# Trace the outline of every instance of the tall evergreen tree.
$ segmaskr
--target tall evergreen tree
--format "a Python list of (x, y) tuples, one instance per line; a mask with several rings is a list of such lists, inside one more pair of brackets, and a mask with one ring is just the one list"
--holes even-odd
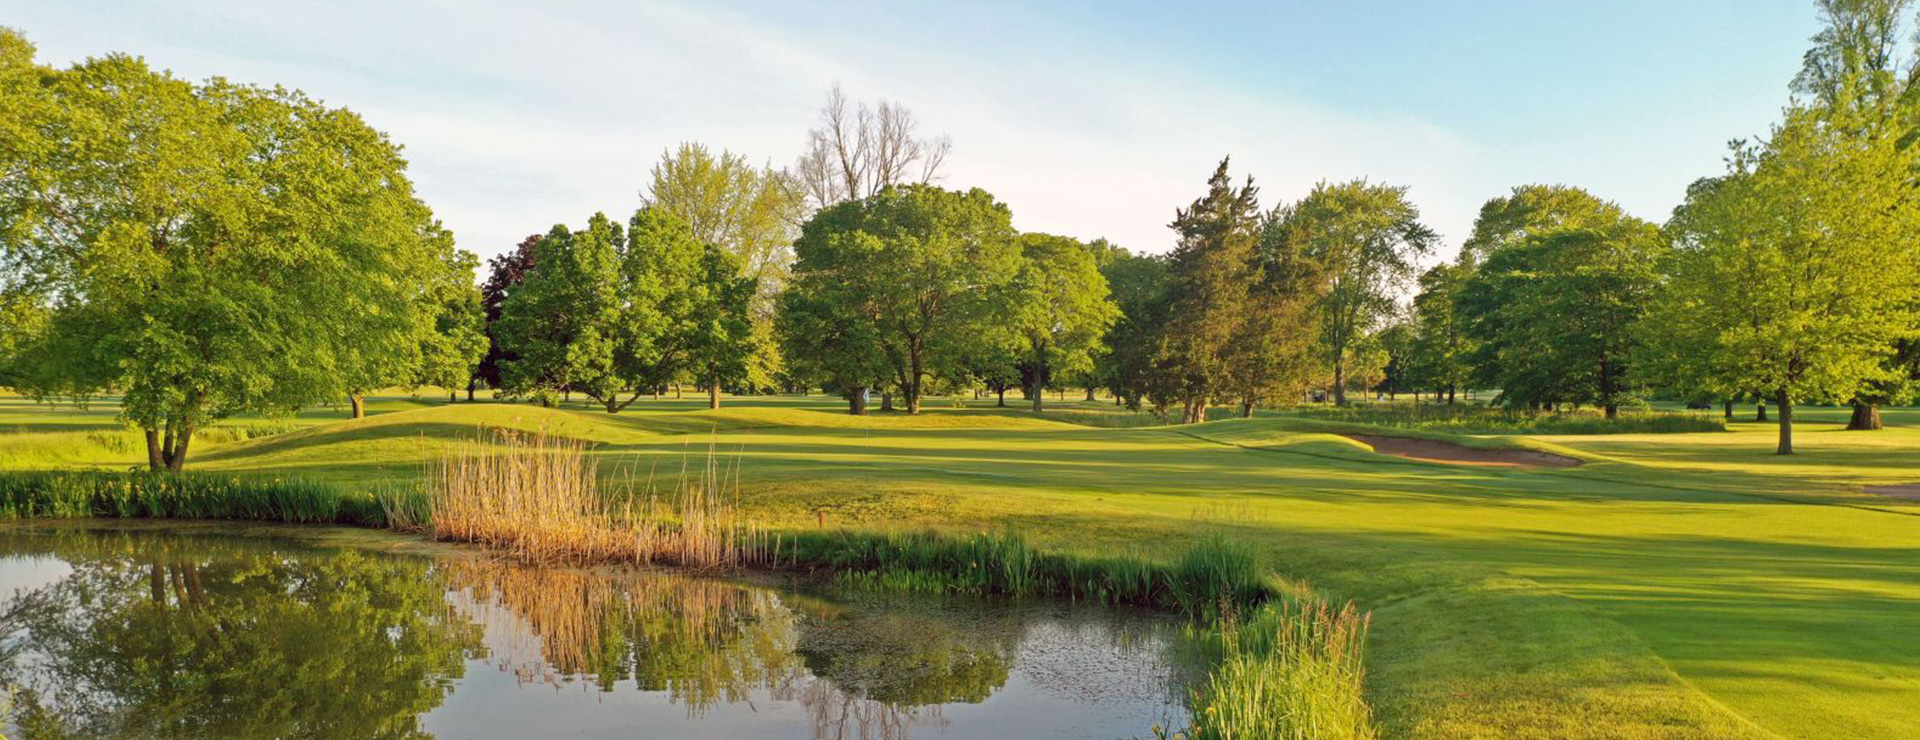
[(1207, 406), (1224, 395), (1230, 374), (1230, 350), (1256, 276), (1251, 260), (1259, 226), (1257, 191), (1250, 177), (1238, 188), (1233, 187), (1229, 173), (1229, 159), (1223, 159), (1208, 181), (1208, 192), (1185, 209), (1178, 210), (1171, 226), (1179, 236), (1176, 246), (1169, 257), (1168, 302), (1156, 352), (1157, 405), (1180, 404), (1183, 424), (1205, 421)]

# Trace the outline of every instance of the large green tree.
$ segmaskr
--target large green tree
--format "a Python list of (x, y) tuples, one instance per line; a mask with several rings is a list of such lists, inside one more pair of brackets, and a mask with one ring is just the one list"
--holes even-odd
[(639, 396), (637, 391), (623, 401), (619, 395), (633, 387), (637, 361), (632, 326), (637, 319), (629, 309), (632, 302), (620, 292), (621, 245), (625, 242), (620, 225), (601, 214), (594, 215), (585, 229), (576, 232), (558, 224), (535, 245), (535, 267), (505, 302), (497, 331), (503, 348), (515, 356), (503, 365), (503, 392), (536, 398), (547, 404), (561, 391), (578, 391), (601, 403), (609, 413), (616, 413)]
[(689, 371), (696, 383), (708, 391), (709, 408), (720, 409), (720, 392), (724, 386), (741, 384), (749, 380), (750, 361), (760, 344), (756, 342), (751, 309), (758, 283), (755, 278), (742, 276), (737, 259), (731, 254), (710, 244), (702, 256), (697, 305), (691, 313), (687, 349)]
[(479, 258), (470, 252), (458, 251), (423, 296), (438, 309), (432, 313), (433, 326), (422, 334), (421, 365), (413, 385), (432, 385), (447, 389), (450, 394), (463, 385), (468, 387), (489, 347), (483, 295), (474, 280)]
[(1092, 246), (1120, 314), (1104, 338), (1105, 351), (1098, 355), (1095, 370), (1097, 378), (1113, 395), (1117, 403), (1134, 410), (1140, 409), (1152, 377), (1160, 327), (1165, 315), (1169, 267), (1168, 261), (1160, 255), (1135, 254), (1123, 248), (1097, 240)]
[(1209, 179), (1207, 193), (1177, 213), (1171, 225), (1179, 238), (1169, 258), (1167, 305), (1159, 330), (1151, 391), (1157, 408), (1180, 404), (1183, 424), (1203, 422), (1210, 403), (1229, 394), (1231, 351), (1258, 274), (1252, 260), (1260, 224), (1256, 189), (1250, 178), (1236, 189), (1228, 173), (1229, 160), (1223, 159)]
[(45, 320), (7, 365), (23, 375), (8, 381), (37, 396), (86, 395), (112, 389), (122, 392), (121, 417), (145, 432), (150, 468), (180, 469), (195, 431), (236, 413), (287, 413), (301, 405), (348, 395), (364, 379), (385, 375), (403, 380), (418, 371), (422, 331), (432, 329), (435, 307), (417, 287), (445, 271), (452, 245), (412, 190), (397, 146), (349, 111), (325, 107), (296, 91), (245, 86), (218, 79), (196, 85), (153, 70), (136, 58), (110, 54), (58, 71), (36, 65), (23, 38), (0, 31), (0, 106), (10, 132), (0, 156), (0, 287)]
[(1406, 197), (1406, 189), (1358, 180), (1344, 183), (1317, 185), (1309, 195), (1286, 209), (1283, 228), (1298, 235), (1300, 253), (1326, 274), (1327, 288), (1319, 303), (1320, 339), (1326, 363), (1332, 367), (1334, 403), (1344, 406), (1347, 367), (1356, 345), (1397, 309), (1400, 293), (1417, 275), (1417, 259), (1430, 253), (1439, 237), (1419, 221), (1419, 211)]
[(1459, 391), (1469, 378), (1472, 346), (1456, 306), (1458, 293), (1472, 272), (1472, 267), (1457, 263), (1443, 263), (1427, 270), (1419, 279), (1419, 293), (1414, 297), (1412, 323), (1414, 331), (1408, 370), (1409, 381), (1417, 387), (1431, 388), (1437, 396), (1443, 394), (1448, 404), (1455, 403)]
[(1468, 317), (1466, 332), (1476, 347), (1474, 356), (1482, 371), (1476, 378), (1502, 391), (1502, 399), (1510, 405), (1544, 406), (1562, 402), (1592, 404), (1603, 408), (1608, 419), (1616, 417), (1620, 406), (1635, 396), (1629, 372), (1640, 320), (1658, 278), (1656, 270), (1663, 244), (1654, 225), (1624, 216), (1606, 229), (1568, 228), (1535, 232), (1519, 243), (1495, 251), (1460, 290), (1457, 308)]
[[(888, 371), (886, 380), (904, 399), (908, 413), (917, 413), (929, 377), (962, 375), (981, 342), (1008, 341), (1009, 327), (1006, 321), (1022, 254), (1007, 208), (983, 190), (951, 191), (928, 185), (886, 187), (870, 197), (843, 202), (821, 210), (804, 227), (795, 247), (797, 257), (790, 292), (799, 293), (788, 305), (797, 312), (786, 334), (788, 351), (836, 378), (840, 392), (863, 397), (877, 379), (869, 374), (876, 356)], [(810, 335), (800, 328), (811, 327), (822, 332)]]
[(1680, 356), (1662, 362), (1729, 386), (1757, 391), (1778, 405), (1779, 454), (1793, 453), (1793, 407), (1799, 401), (1847, 401), (1889, 374), (1887, 360), (1920, 323), (1916, 310), (1916, 234), (1920, 234), (1920, 208), (1911, 189), (1912, 159), (1902, 147), (1897, 130), (1867, 125), (1879, 112), (1855, 103), (1845, 90), (1831, 102), (1817, 107), (1791, 107), (1763, 146), (1737, 148), (1728, 176), (1692, 190), (1669, 226), (1676, 252), (1650, 328), (1664, 354)]
[(1532, 235), (1565, 228), (1600, 228), (1620, 222), (1628, 216), (1615, 204), (1600, 199), (1583, 189), (1565, 185), (1532, 184), (1514, 187), (1509, 194), (1489, 199), (1479, 211), (1471, 235), (1463, 242), (1458, 261), (1470, 267), (1483, 262), (1504, 247), (1520, 243)]
[(749, 306), (755, 349), (748, 357), (747, 383), (760, 389), (774, 386), (783, 371), (779, 349), (773, 333), (779, 293), (785, 288), (792, 259), (791, 245), (808, 210), (806, 190), (794, 175), (771, 166), (754, 167), (744, 156), (725, 151), (716, 154), (700, 143), (684, 143), (664, 153), (652, 170), (650, 184), (642, 196), (646, 203), (682, 218), (698, 241), (716, 246), (730, 255), (741, 276), (755, 281), (757, 288)]
[(1090, 372), (1102, 337), (1118, 317), (1118, 310), (1110, 298), (1108, 285), (1087, 245), (1068, 237), (1031, 233), (1019, 237), (1023, 259), (1014, 288), (1014, 317), (1020, 341), (1017, 363), (1029, 387), (1033, 412), (1042, 411), (1045, 388), (1058, 376)]
[[(1902, 48), (1902, 26), (1912, 6), (1912, 0), (1821, 0), (1818, 4), (1822, 26), (1804, 57), (1802, 69), (1793, 82), (1793, 90), (1815, 107), (1832, 108), (1843, 106), (1855, 108), (1860, 115), (1853, 123), (1861, 136), (1894, 135), (1910, 156), (1920, 155), (1914, 144), (1920, 139), (1920, 50)], [(1854, 430), (1881, 429), (1880, 405), (1907, 400), (1920, 393), (1920, 336), (1898, 339), (1888, 358), (1887, 372), (1866, 386), (1852, 402), (1854, 412), (1847, 428)], [(1920, 190), (1920, 178), (1909, 185)]]

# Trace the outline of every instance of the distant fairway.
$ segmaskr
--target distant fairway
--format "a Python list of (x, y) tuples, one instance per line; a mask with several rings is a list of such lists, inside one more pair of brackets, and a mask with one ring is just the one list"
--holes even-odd
[[(1863, 493), (1863, 486), (1920, 482), (1920, 410), (1890, 409), (1884, 432), (1844, 432), (1845, 410), (1801, 409), (1800, 455), (1772, 456), (1772, 425), (1739, 423), (1724, 433), (1478, 439), (1474, 444), (1523, 444), (1582, 457), (1583, 466), (1561, 469), (1466, 467), (1377, 455), (1326, 425), (1275, 416), (1175, 428), (1102, 428), (1056, 420), (1107, 413), (1105, 404), (1050, 404), (1069, 412), (1045, 419), (971, 400), (963, 409), (932, 401), (922, 416), (849, 417), (832, 398), (730, 398), (719, 412), (700, 409), (705, 399), (642, 401), (620, 415), (489, 402), (447, 405), (443, 394), (374, 398), (369, 419), (347, 421), (344, 409), (316, 409), (291, 422), (233, 422), (265, 436), (196, 445), (189, 470), (284, 473), (365, 486), (414, 478), (452, 439), (476, 437), (483, 427), (528, 428), (593, 441), (605, 472), (640, 485), (677, 475), (683, 466), (739, 464), (749, 507), (786, 525), (860, 528), (1018, 529), (1050, 548), (1091, 552), (1176, 550), (1197, 533), (1221, 528), (1264, 547), (1283, 574), (1373, 610), (1371, 697), (1388, 737), (1701, 737), (1886, 738), (1910, 736), (1920, 715), (1920, 502)], [(116, 427), (110, 403), (83, 412), (0, 397), (0, 469), (129, 467), (141, 460), (137, 437)]]

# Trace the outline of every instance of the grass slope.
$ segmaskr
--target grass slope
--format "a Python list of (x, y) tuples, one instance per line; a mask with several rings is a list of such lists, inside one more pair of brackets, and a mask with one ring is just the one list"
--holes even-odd
[[(969, 531), (1014, 526), (1040, 545), (1071, 552), (1169, 555), (1207, 533), (1225, 531), (1258, 544), (1281, 570), (1336, 598), (1352, 598), (1375, 613), (1368, 657), (1372, 698), (1386, 736), (1430, 738), (1879, 738), (1903, 736), (1920, 720), (1920, 505), (1861, 493), (1862, 485), (1920, 481), (1920, 411), (1892, 410), (1881, 433), (1840, 432), (1844, 410), (1803, 410), (1799, 457), (1774, 458), (1769, 425), (1736, 422), (1727, 432), (1531, 438), (1434, 436), (1474, 445), (1527, 447), (1581, 456), (1588, 464), (1565, 470), (1465, 468), (1385, 457), (1330, 432), (1355, 429), (1326, 421), (1274, 416), (1185, 427), (1097, 428), (1100, 405), (1075, 405), (1043, 419), (994, 408), (930, 409), (922, 416), (848, 417), (822, 399), (729, 399), (729, 408), (705, 412), (693, 401), (642, 401), (621, 415), (490, 403), (449, 405), (427, 398), (376, 398), (371, 418), (342, 422), (339, 410), (318, 410), (293, 422), (296, 432), (196, 447), (198, 470), (287, 472), (364, 486), (413, 478), (450, 440), (474, 438), (484, 426), (536, 429), (593, 442), (612, 474), (643, 481), (738, 455), (749, 507), (784, 524)], [(138, 462), (139, 450), (91, 439), (115, 432), (108, 407), (78, 413), (1, 398), (0, 443), (0, 467), (123, 467)]]

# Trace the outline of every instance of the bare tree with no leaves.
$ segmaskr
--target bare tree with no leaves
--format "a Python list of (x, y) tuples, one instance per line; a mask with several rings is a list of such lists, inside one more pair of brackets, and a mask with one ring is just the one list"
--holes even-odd
[(924, 183), (936, 179), (951, 149), (951, 140), (944, 135), (926, 139), (917, 136), (919, 124), (911, 112), (897, 102), (883, 101), (873, 106), (849, 101), (838, 84), (834, 84), (822, 109), (820, 126), (809, 131), (807, 147), (796, 166), (796, 173), (816, 207), (824, 207), (847, 200), (871, 196), (889, 185), (915, 181)]

